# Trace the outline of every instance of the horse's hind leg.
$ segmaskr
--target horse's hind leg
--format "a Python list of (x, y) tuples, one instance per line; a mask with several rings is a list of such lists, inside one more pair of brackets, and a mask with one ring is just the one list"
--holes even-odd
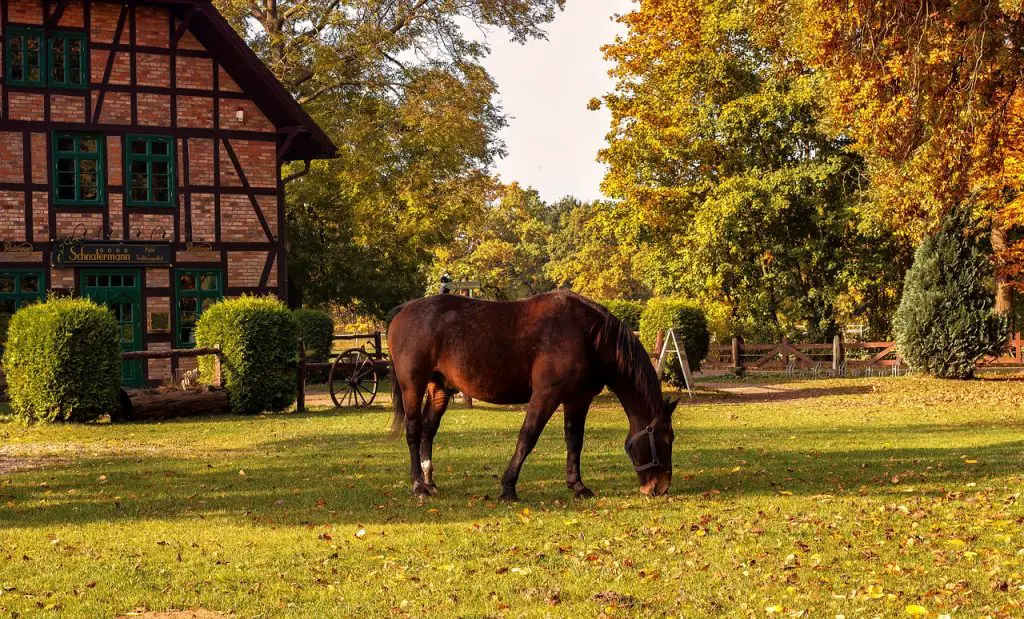
[(502, 489), (501, 500), (506, 501), (517, 501), (516, 485), (523, 465), (526, 458), (535, 446), (540, 434), (559, 405), (559, 399), (552, 394), (540, 391), (535, 391), (528, 404), (526, 417), (520, 431), (516, 448), (512, 458), (502, 478)]
[(419, 455), (419, 450), (422, 434), (422, 408), (423, 398), (426, 387), (424, 383), (416, 384), (411, 380), (404, 383), (401, 390), (405, 412), (406, 438), (410, 456), (410, 475), (414, 494), (421, 495), (426, 495), (427, 491), (423, 483), (423, 478)]
[(433, 478), (433, 467), (432, 456), (433, 442), (439, 427), (441, 419), (446, 410), (449, 400), (449, 396), (442, 384), (436, 381), (431, 381), (428, 385), (426, 395), (426, 403), (423, 413), (422, 433), (419, 449), (419, 457), (424, 488), (432, 495), (436, 495), (438, 491)]
[(564, 403), (564, 430), (567, 449), (566, 474), (567, 486), (573, 491), (576, 498), (590, 498), (594, 496), (592, 491), (584, 485), (581, 476), (580, 460), (584, 439), (585, 422), (592, 399), (591, 397), (582, 397), (576, 400)]

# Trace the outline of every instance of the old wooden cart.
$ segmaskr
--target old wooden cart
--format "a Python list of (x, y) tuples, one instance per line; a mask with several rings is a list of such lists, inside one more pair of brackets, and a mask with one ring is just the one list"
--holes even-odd
[(306, 380), (315, 372), (327, 372), (327, 386), (332, 401), (336, 407), (368, 407), (373, 403), (376, 397), (381, 378), (387, 374), (390, 368), (390, 362), (383, 348), (383, 337), (380, 331), (371, 333), (334, 335), (335, 343), (342, 342), (341, 351), (325, 362), (306, 362), (304, 351), (300, 349), (300, 359), (298, 375), (298, 389), (297, 410), (305, 410)]

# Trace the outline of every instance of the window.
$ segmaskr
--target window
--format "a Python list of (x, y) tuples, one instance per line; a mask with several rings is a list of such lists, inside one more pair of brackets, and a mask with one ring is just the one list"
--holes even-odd
[(103, 140), (102, 135), (56, 132), (53, 137), (53, 195), (55, 204), (94, 205), (102, 205), (104, 198), (103, 176), (104, 172)]
[(204, 310), (223, 298), (222, 273), (216, 270), (189, 270), (177, 272), (176, 287), (177, 298), (176, 317), (177, 321), (176, 346), (181, 347), (191, 347), (195, 345), (194, 333), (195, 325)]
[(42, 47), (43, 35), (41, 29), (18, 28), (10, 28), (7, 33), (5, 50), (6, 66), (5, 72), (7, 83), (11, 85), (32, 86), (44, 85), (46, 80)]
[(87, 69), (87, 48), (84, 33), (73, 33), (59, 32), (51, 35), (49, 42), (48, 67), (49, 86), (72, 88), (83, 88), (87, 87), (88, 74)]
[(43, 30), (39, 28), (11, 28), (7, 33), (5, 51), (7, 84), (15, 86), (50, 86), (60, 88), (87, 88), (89, 79), (88, 50), (85, 33), (60, 31), (52, 33), (48, 39), (44, 39)]
[(0, 328), (0, 339), (6, 340), (6, 326), (11, 316), (20, 308), (40, 301), (44, 299), (44, 281), (42, 271), (14, 270), (0, 271)]
[(173, 138), (164, 136), (151, 136), (129, 135), (126, 139), (126, 177), (128, 181), (127, 205), (132, 206), (173, 206), (175, 199), (175, 151)]

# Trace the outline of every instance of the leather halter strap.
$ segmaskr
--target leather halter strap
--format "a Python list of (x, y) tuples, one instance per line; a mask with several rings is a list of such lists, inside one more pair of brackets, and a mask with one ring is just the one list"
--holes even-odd
[[(657, 454), (655, 439), (655, 430), (653, 425), (648, 425), (642, 430), (631, 436), (625, 443), (625, 450), (635, 471), (640, 472), (654, 468), (660, 468), (661, 464)], [(631, 450), (633, 445), (644, 436), (648, 437), (652, 460), (648, 464), (638, 465)]]

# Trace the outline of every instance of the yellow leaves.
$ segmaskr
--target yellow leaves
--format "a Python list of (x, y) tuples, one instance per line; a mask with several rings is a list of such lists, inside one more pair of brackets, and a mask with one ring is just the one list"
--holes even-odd
[(729, 472), (734, 473), (738, 473), (740, 472), (742, 467), (740, 466), (736, 466)]
[(923, 606), (914, 604), (906, 605), (905, 612), (908, 616), (928, 616), (928, 610)]
[(780, 613), (783, 611), (783, 606), (779, 605), (773, 605), (765, 607), (766, 614), (770, 615)]

